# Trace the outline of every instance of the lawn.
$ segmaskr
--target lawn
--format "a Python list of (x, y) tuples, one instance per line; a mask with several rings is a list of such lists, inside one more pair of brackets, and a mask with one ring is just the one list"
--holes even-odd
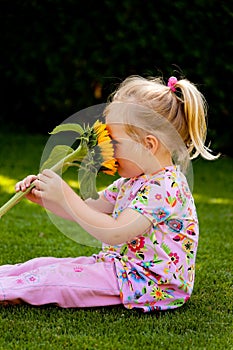
[[(17, 306), (0, 307), (0, 350), (69, 349), (106, 349), (110, 350), (133, 349), (165, 349), (233, 349), (232, 326), (233, 322), (232, 263), (233, 240), (232, 235), (233, 191), (233, 158), (223, 157), (217, 161), (211, 162), (200, 160), (193, 161), (194, 177), (194, 194), (200, 222), (200, 237), (196, 268), (196, 277), (194, 291), (190, 301), (180, 309), (158, 313), (144, 314), (135, 310), (129, 311), (120, 306), (108, 308), (80, 309), (62, 309), (50, 306), (34, 307), (25, 305)], [(89, 255), (97, 251), (97, 247), (78, 244), (61, 233), (53, 224), (44, 210), (23, 200), (0, 220), (0, 264), (12, 264), (40, 256), (66, 257), (70, 256)], [(30, 173), (36, 173), (47, 136), (22, 134), (18, 135), (1, 133), (0, 138), (0, 206), (14, 194), (14, 183)], [(105, 180), (109, 182), (113, 178), (107, 177), (99, 179), (98, 186), (102, 186)], [(71, 182), (73, 174), (67, 174), (67, 181)]]

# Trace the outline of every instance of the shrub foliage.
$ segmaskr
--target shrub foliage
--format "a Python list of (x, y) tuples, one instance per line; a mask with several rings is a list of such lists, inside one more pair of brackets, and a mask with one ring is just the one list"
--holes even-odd
[(232, 11), (228, 2), (215, 0), (196, 0), (189, 2), (182, 0), (147, 1), (135, 0), (116, 1), (112, 0), (93, 1), (61, 0), (17, 0), (10, 2), (2, 0), (0, 6), (1, 57), (0, 61), (1, 79), (1, 107), (0, 120), (1, 124), (18, 130), (22, 125), (28, 131), (46, 132), (75, 112), (90, 105), (102, 103), (122, 79), (131, 74), (139, 74), (143, 76), (162, 75), (166, 81), (170, 75), (184, 76), (198, 85), (208, 101), (209, 107), (209, 137), (213, 146), (222, 152), (230, 153), (230, 138), (233, 124), (231, 80), (232, 68), (230, 51), (233, 43), (230, 27)]

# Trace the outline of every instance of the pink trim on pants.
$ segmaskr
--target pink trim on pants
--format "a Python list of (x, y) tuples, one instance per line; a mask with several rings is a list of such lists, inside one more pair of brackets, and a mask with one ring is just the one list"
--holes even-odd
[(114, 262), (96, 262), (96, 258), (92, 257), (64, 258), (41, 257), (33, 259), (21, 264), (0, 266), (0, 304), (24, 302), (34, 305), (43, 305), (52, 303), (64, 308), (79, 307), (90, 307), (122, 304), (119, 289)]

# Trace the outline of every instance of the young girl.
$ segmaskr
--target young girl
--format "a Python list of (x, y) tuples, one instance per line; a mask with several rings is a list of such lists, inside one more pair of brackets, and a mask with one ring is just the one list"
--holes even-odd
[(204, 145), (206, 134), (206, 106), (204, 98), (194, 85), (185, 79), (170, 78), (166, 86), (160, 78), (145, 78), (133, 76), (126, 79), (112, 96), (104, 112), (109, 131), (116, 144), (115, 154), (119, 165), (118, 172), (121, 177), (100, 193), (97, 200), (90, 199), (83, 201), (57, 174), (50, 170), (45, 170), (37, 176), (30, 175), (16, 185), (16, 191), (24, 191), (33, 181), (35, 186), (27, 198), (62, 217), (76, 222), (92, 235), (103, 243), (103, 249), (99, 254), (88, 257), (68, 258), (37, 258), (21, 264), (0, 266), (0, 302), (5, 303), (17, 303), (24, 302), (34, 305), (39, 305), (53, 303), (62, 307), (89, 307), (122, 304), (128, 309), (138, 308), (144, 311), (172, 309), (181, 306), (189, 299), (193, 289), (194, 281), (195, 262), (198, 240), (198, 221), (193, 198), (186, 179), (178, 164), (186, 161), (184, 148), (191, 158), (200, 155), (207, 159), (216, 159)]

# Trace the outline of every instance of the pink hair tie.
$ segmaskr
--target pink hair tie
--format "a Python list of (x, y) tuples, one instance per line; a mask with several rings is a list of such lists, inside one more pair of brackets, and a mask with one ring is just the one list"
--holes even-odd
[(168, 79), (168, 83), (167, 85), (174, 93), (176, 90), (175, 86), (177, 82), (178, 81), (176, 77), (172, 76)]

